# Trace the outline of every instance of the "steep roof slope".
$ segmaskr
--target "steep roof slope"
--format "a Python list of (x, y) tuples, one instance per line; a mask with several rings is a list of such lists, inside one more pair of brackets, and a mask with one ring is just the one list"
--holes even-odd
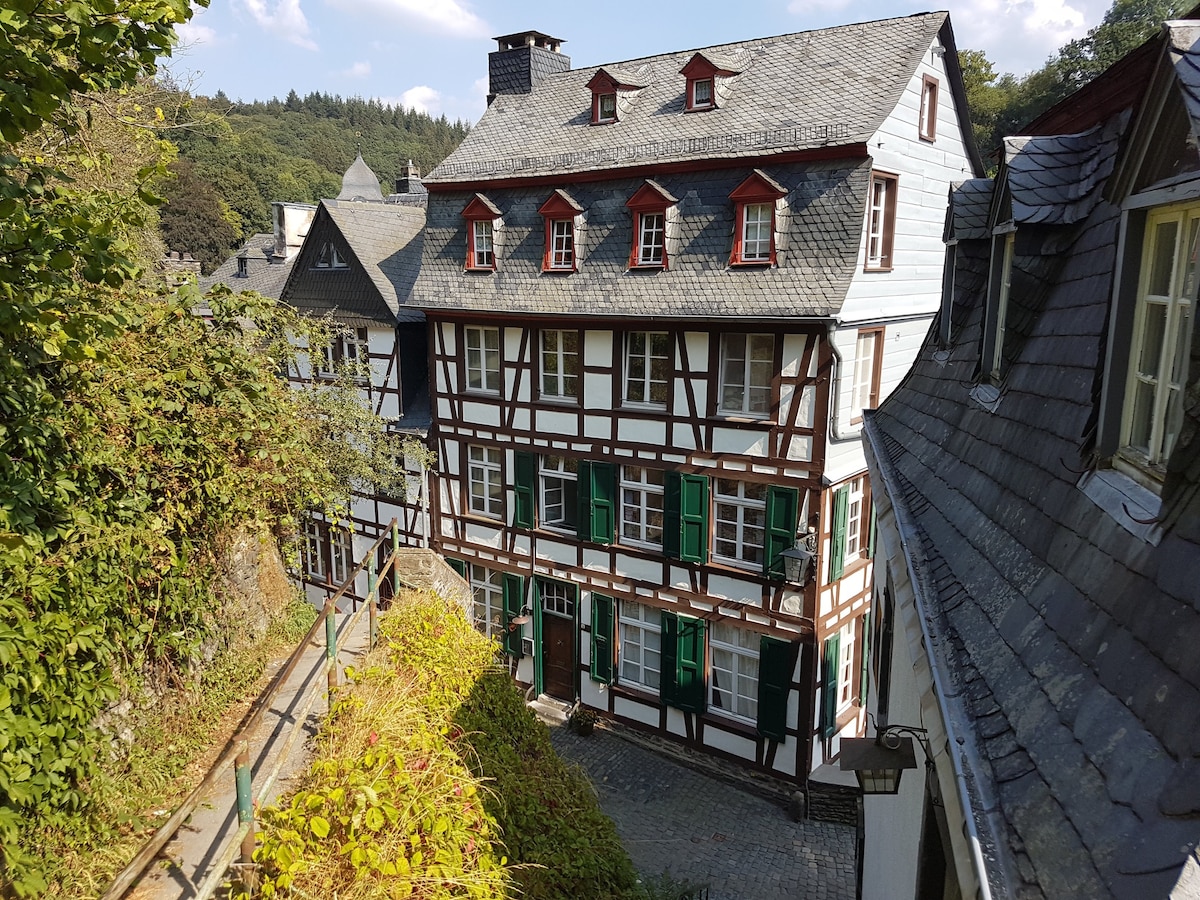
[[(637, 164), (753, 156), (866, 142), (896, 105), (919, 61), (949, 18), (943, 11), (720, 45), (698, 51), (718, 58), (738, 72), (718, 86), (717, 108), (685, 115), (685, 77), (679, 72), (697, 51), (689, 50), (549, 75), (534, 86), (531, 95), (498, 95), (465, 141), (424, 180), (428, 183), (596, 171)], [(591, 126), (591, 92), (586, 85), (601, 69), (641, 88), (623, 92), (616, 123)]]
[[(970, 398), (979, 360), (989, 258), (986, 238), (962, 243), (950, 348), (938, 348), (936, 323), (910, 375), (864, 426), (894, 505), (913, 529), (910, 559), (928, 588), (922, 641), (949, 679), (945, 705), (968, 744), (962, 755), (978, 761), (973, 789), (979, 826), (997, 837), (998, 854), (988, 862), (1012, 878), (1012, 897), (1158, 898), (1200, 896), (1200, 884), (1178, 884), (1182, 872), (1200, 869), (1200, 494), (1183, 494), (1179, 514), (1156, 545), (1096, 504), (1081, 481), (1103, 368), (1120, 210), (1102, 197), (1127, 116), (1084, 134), (1011, 142), (1007, 188), (1028, 199), (1017, 233), (1015, 268), (1025, 280), (1012, 296), (1033, 296), (1019, 353), (1009, 364), (999, 405), (990, 410)], [(1200, 443), (1196, 428), (1179, 449)]]
[[(299, 309), (316, 313), (330, 313), (346, 324), (374, 322), (422, 321), (422, 313), (406, 305), (420, 267), (425, 211), (418, 207), (385, 203), (341, 202), (326, 200), (321, 203), (303, 248), (297, 256), (293, 272), (282, 292), (281, 299)], [(319, 268), (316, 263), (324, 245), (330, 241), (348, 264), (345, 269)]]
[[(275, 239), (271, 233), (258, 233), (249, 238), (238, 252), (229, 258), (210, 275), (198, 280), (202, 292), (217, 284), (224, 284), (234, 291), (255, 291), (266, 297), (278, 299), (291, 270), (294, 257), (286, 260), (274, 259)], [(244, 259), (245, 275), (239, 274), (239, 259)]]

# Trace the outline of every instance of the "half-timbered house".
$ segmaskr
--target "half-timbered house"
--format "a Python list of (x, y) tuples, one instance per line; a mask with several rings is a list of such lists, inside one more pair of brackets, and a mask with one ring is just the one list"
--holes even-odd
[[(339, 198), (321, 201), (280, 296), (281, 301), (306, 314), (330, 320), (331, 340), (325, 347), (310, 347), (287, 376), (298, 385), (334, 378), (338, 372), (355, 370), (360, 401), (377, 416), (379, 427), (397, 435), (397, 445), (405, 434), (425, 439), (430, 428), (424, 315), (407, 304), (421, 260), (424, 196), (412, 167), (400, 186), (405, 189), (384, 199), (376, 176), (359, 156), (345, 175)], [(303, 521), (301, 577), (314, 603), (345, 581), (364, 548), (369, 546), (394, 517), (399, 520), (401, 540), (412, 545), (428, 545), (429, 528), (425, 472), (414, 460), (405, 466), (411, 475), (401, 497), (366, 488), (355, 496), (348, 516), (331, 522), (319, 513), (312, 514)], [(366, 595), (365, 577), (349, 598)]]
[[(433, 436), (439, 462), (436, 546), (470, 579), (481, 623), (504, 640), (519, 679), (553, 698), (583, 703), (627, 723), (799, 781), (837, 753), (839, 734), (858, 732), (864, 619), (870, 595), (871, 493), (859, 440), (862, 409), (875, 406), (903, 375), (939, 302), (942, 274), (941, 225), (949, 183), (978, 173), (948, 16), (936, 13), (762, 39), (575, 70), (556, 39), (534, 31), (504, 37), (489, 58), (491, 103), (462, 145), (425, 179), (429, 200), (421, 271), (412, 296), (429, 320)], [(788, 556), (806, 571), (789, 575)]]
[(902, 772), (897, 794), (866, 797), (862, 890), (864, 898), (965, 897), (1020, 898), (1200, 898), (1200, 402), (1200, 334), (1195, 323), (1200, 216), (1200, 22), (1168, 22), (1161, 34), (1006, 142), (997, 178), (970, 180), (954, 189), (946, 232), (950, 268), (945, 305), (905, 383), (876, 411), (866, 414), (865, 436), (878, 513), (873, 662), (868, 704), (875, 717), (862, 765)]

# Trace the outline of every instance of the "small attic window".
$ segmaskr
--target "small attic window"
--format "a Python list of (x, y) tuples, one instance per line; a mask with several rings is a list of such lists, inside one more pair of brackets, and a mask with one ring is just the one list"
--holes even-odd
[(731, 63), (720, 61), (715, 57), (711, 58), (701, 53), (696, 53), (680, 71), (686, 78), (685, 111), (701, 111), (715, 108), (717, 95), (716, 90), (718, 78), (724, 78), (738, 74), (737, 70), (732, 67)]
[(248, 277), (248, 259), (244, 256), (239, 256), (237, 259), (237, 276), (244, 278)]
[(704, 109), (713, 106), (713, 83), (711, 78), (699, 78), (691, 81), (690, 100), (689, 109)]
[(648, 179), (626, 204), (633, 216), (633, 240), (629, 268), (659, 269), (666, 270), (669, 264), (669, 256), (667, 248), (667, 222), (669, 212), (678, 201), (659, 185)]
[(336, 247), (330, 242), (326, 242), (321, 248), (314, 266), (314, 268), (321, 269), (343, 269), (347, 268), (348, 264), (339, 254)]
[(595, 106), (593, 116), (593, 122), (598, 124), (612, 122), (616, 120), (616, 93), (601, 93), (595, 96)]
[(492, 271), (496, 269), (496, 240), (500, 222), (500, 211), (487, 197), (477, 193), (463, 211), (462, 216), (467, 222), (467, 241), (465, 269), (472, 271)]
[(775, 228), (776, 203), (788, 193), (783, 187), (760, 170), (755, 170), (729, 195), (734, 207), (735, 230), (730, 265), (768, 265), (776, 262)]
[(645, 85), (640, 73), (600, 68), (585, 85), (592, 92), (591, 124), (595, 125), (612, 123), (618, 121), (618, 93), (623, 92), (628, 96), (634, 94)]

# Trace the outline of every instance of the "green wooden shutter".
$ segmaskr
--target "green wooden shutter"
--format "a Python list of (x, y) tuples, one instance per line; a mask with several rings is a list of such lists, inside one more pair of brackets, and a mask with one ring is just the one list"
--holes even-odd
[(799, 509), (799, 494), (798, 489), (773, 485), (768, 488), (766, 503), (766, 529), (764, 543), (764, 573), (774, 580), (783, 580), (785, 576), (783, 557), (779, 554), (795, 545), (796, 532)]
[(685, 711), (702, 713), (705, 709), (705, 628), (703, 620), (686, 618), (664, 611), (662, 615), (662, 632), (661, 636), (662, 668), (660, 679), (660, 695), (663, 702)]
[(592, 593), (591, 598), (591, 649), (590, 674), (592, 679), (603, 684), (612, 684), (613, 680), (614, 601), (612, 597)]
[(871, 510), (868, 549), (868, 557), (873, 559), (875, 555), (877, 524), (877, 508), (872, 501)]
[(605, 544), (613, 543), (615, 534), (617, 486), (615, 464), (599, 462), (580, 461), (578, 465), (578, 476), (577, 495), (578, 499), (577, 536), (582, 540)]
[(835, 492), (833, 498), (833, 517), (831, 535), (829, 581), (833, 582), (841, 578), (844, 570), (846, 538), (849, 498), (849, 485), (845, 485)]
[(457, 574), (467, 580), (467, 565), (464, 560), (446, 557), (445, 561)]
[(871, 630), (869, 620), (865, 616), (860, 618), (862, 638), (860, 644), (861, 652), (860, 685), (859, 697), (860, 707), (865, 709), (868, 697), (869, 667), (871, 651)]
[(663, 610), (661, 614), (660, 653), (660, 700), (667, 705), (676, 705), (676, 692), (678, 649), (678, 617), (673, 613)]
[(759, 734), (777, 741), (782, 741), (786, 739), (788, 703), (795, 660), (796, 644), (763, 635), (760, 640), (759, 679), (758, 688), (758, 717), (757, 726)]
[(822, 738), (831, 738), (836, 732), (837, 728), (836, 724), (838, 701), (838, 668), (840, 652), (840, 634), (835, 634), (824, 641), (822, 701), (820, 724), (820, 731)]
[(514, 487), (516, 503), (513, 523), (515, 527), (528, 528), (534, 527), (534, 517), (536, 488), (536, 457), (533, 453), (518, 451), (514, 453)]
[(545, 655), (543, 647), (543, 612), (540, 594), (535, 589), (532, 605), (533, 655), (534, 684), (535, 694), (539, 696), (544, 693), (544, 677)]
[(706, 476), (667, 472), (665, 476), (664, 501), (664, 552), (669, 557), (691, 562), (703, 563), (707, 561), (709, 522), (708, 481)]
[[(520, 615), (524, 598), (524, 576), (504, 572), (502, 579), (503, 623), (506, 629), (510, 626), (512, 620)], [(523, 654), (522, 642), (523, 634), (523, 626), (517, 626), (510, 631), (506, 631), (503, 640), (503, 645), (506, 652), (519, 659)]]

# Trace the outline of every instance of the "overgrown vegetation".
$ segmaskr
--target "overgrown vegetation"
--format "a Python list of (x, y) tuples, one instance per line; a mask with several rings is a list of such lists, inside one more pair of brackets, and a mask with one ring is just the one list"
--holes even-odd
[(317, 757), (303, 786), (280, 808), (266, 811), (258, 857), (263, 869), (262, 895), (337, 896), (343, 900), (380, 897), (524, 897), (533, 900), (571, 900), (641, 898), (634, 870), (582, 773), (565, 765), (553, 752), (546, 728), (528, 711), (508, 673), (493, 666), (497, 646), (472, 629), (462, 609), (429, 595), (409, 595), (382, 618), (382, 647), (367, 660), (346, 697), (338, 703), (319, 741)]

